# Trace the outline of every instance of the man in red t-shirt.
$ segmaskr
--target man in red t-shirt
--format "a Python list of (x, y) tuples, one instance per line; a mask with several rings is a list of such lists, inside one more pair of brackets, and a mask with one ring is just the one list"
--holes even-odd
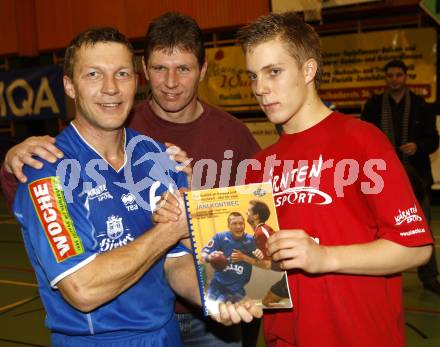
[(269, 237), (275, 232), (270, 226), (264, 223), (268, 220), (270, 215), (270, 211), (268, 207), (264, 202), (257, 200), (250, 200), (247, 215), (247, 221), (252, 227), (254, 231), (254, 238), (258, 249), (260, 249), (264, 255), (264, 259), (270, 259), (266, 251), (266, 242)]
[(253, 252), (255, 257), (248, 256), (237, 250), (233, 252), (231, 257), (233, 261), (243, 261), (249, 264), (265, 269), (269, 269), (273, 266), (271, 259), (266, 250), (266, 242), (270, 236), (275, 232), (269, 225), (265, 224), (270, 215), (270, 209), (264, 202), (257, 200), (250, 200), (247, 213), (247, 221), (254, 231), (254, 238), (257, 250)]
[(432, 238), (420, 207), (413, 193), (405, 172), (388, 140), (377, 128), (361, 121), (330, 110), (321, 101), (317, 92), (322, 63), (319, 38), (315, 31), (293, 12), (264, 16), (240, 30), (239, 38), (244, 49), (252, 90), (271, 123), (282, 126), (283, 132), (279, 141), (255, 156), (261, 165), (254, 165), (247, 175), (247, 182), (272, 181), (280, 230), (267, 239), (267, 251), (272, 260), (287, 271), (293, 306), (291, 311), (265, 313), (264, 320), (266, 342), (269, 346), (324, 347), (355, 346), (404, 346), (404, 334), (401, 271), (427, 262), (432, 251)]

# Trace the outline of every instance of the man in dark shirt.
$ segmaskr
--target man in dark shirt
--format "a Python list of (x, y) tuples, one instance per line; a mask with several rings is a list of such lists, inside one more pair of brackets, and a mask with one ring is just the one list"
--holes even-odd
[[(406, 84), (407, 72), (407, 67), (402, 61), (394, 60), (387, 63), (384, 68), (387, 88), (383, 94), (373, 96), (365, 105), (361, 118), (379, 127), (387, 136), (394, 146), (399, 157), (406, 167), (415, 191), (418, 186), (423, 188), (421, 204), (428, 221), (431, 221), (430, 191), (433, 180), (429, 155), (438, 149), (439, 141), (439, 136), (436, 128), (435, 117), (422, 97), (415, 94), (409, 90)], [(418, 267), (418, 275), (425, 288), (440, 295), (440, 285), (437, 279), (438, 272), (434, 250), (428, 264)], [(422, 183), (415, 186), (416, 181)]]

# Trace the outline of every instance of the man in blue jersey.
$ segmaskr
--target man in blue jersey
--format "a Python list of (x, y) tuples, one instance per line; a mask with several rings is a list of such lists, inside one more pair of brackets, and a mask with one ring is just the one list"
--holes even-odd
[[(206, 62), (202, 31), (194, 19), (179, 13), (170, 12), (153, 19), (148, 26), (144, 42), (144, 75), (149, 80), (151, 95), (137, 104), (127, 125), (141, 133), (164, 142), (172, 143), (184, 149), (193, 160), (195, 175), (193, 186), (217, 187), (232, 184), (240, 180), (240, 168), (245, 167), (241, 163), (255, 154), (260, 149), (246, 126), (229, 114), (198, 99), (197, 92), (199, 84), (206, 72)], [(42, 167), (38, 157), (51, 161), (62, 157), (62, 152), (54, 146), (54, 139), (48, 136), (40, 137), (33, 136), (12, 148), (5, 157), (5, 162), (0, 169), (0, 180), (8, 205), (13, 200), (17, 183), (12, 171), (22, 183), (26, 180), (21, 168), (24, 163), (37, 168)], [(241, 347), (240, 327), (226, 329), (210, 320), (205, 321), (200, 309), (178, 298), (176, 305), (176, 311), (185, 345), (193, 347), (211, 345), (226, 347)], [(216, 175), (205, 175), (207, 162), (209, 167), (215, 169)], [(232, 170), (220, 170), (225, 165), (229, 165)], [(245, 338), (250, 335), (247, 329), (243, 334)], [(200, 143), (215, 144), (201, 147)], [(225, 133), (218, 129), (229, 129)]]
[(219, 255), (224, 255), (228, 260), (228, 264), (222, 271), (216, 271), (207, 291), (207, 297), (208, 301), (226, 302), (229, 301), (233, 303), (239, 301), (246, 295), (244, 287), (250, 280), (253, 266), (243, 261), (233, 262), (230, 257), (234, 251), (239, 251), (246, 255), (251, 256), (257, 248), (253, 237), (249, 234), (245, 233), (245, 221), (243, 215), (237, 212), (231, 212), (228, 217), (228, 225), (229, 231), (218, 233), (214, 236), (202, 250), (202, 257), (209, 264), (213, 258)]
[[(178, 214), (171, 222), (153, 225), (151, 221), (152, 212), (163, 196), (186, 186), (186, 176), (175, 169), (176, 163), (169, 159), (164, 146), (123, 126), (132, 105), (137, 83), (133, 59), (133, 49), (126, 37), (112, 27), (87, 30), (74, 38), (66, 51), (64, 85), (66, 94), (75, 101), (76, 119), (56, 138), (56, 144), (64, 153), (64, 158), (54, 163), (45, 162), (40, 170), (25, 166), (28, 183), (19, 185), (14, 204), (14, 212), (22, 227), (26, 248), (38, 279), (40, 295), (47, 312), (46, 324), (52, 330), (52, 346), (181, 346), (181, 341), (174, 311), (174, 292), (195, 303), (200, 304), (194, 266), (191, 256), (186, 248), (177, 243), (188, 236), (188, 227), (177, 198), (172, 198)], [(227, 324), (250, 320), (261, 312), (247, 304), (239, 307), (222, 305), (217, 319)]]

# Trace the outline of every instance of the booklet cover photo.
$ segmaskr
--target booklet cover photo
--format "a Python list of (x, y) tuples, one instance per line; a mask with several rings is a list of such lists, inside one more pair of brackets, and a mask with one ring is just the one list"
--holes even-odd
[(185, 204), (190, 230), (202, 301), (205, 315), (217, 314), (219, 302), (237, 302), (246, 297), (250, 298), (264, 308), (291, 308), (292, 305), (285, 272), (280, 271), (276, 263), (272, 262), (266, 251), (266, 241), (271, 235), (279, 230), (271, 184), (266, 183), (193, 191), (185, 193)]

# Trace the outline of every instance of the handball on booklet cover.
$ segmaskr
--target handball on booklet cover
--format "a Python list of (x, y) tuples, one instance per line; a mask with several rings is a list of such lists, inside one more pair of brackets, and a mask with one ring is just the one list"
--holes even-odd
[(209, 261), (211, 265), (214, 269), (216, 271), (223, 271), (228, 265), (228, 260), (226, 256), (224, 254), (220, 253), (215, 253), (210, 256), (210, 261)]

